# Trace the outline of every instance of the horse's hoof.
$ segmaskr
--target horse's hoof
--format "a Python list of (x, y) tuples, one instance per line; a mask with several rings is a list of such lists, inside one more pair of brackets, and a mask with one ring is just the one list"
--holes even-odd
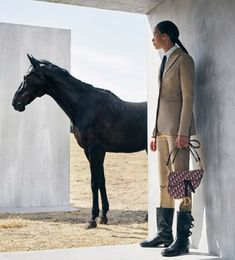
[(105, 217), (103, 216), (104, 217), (99, 217), (98, 222), (100, 224), (107, 224), (108, 222), (108, 220), (106, 216)]
[(148, 214), (146, 214), (144, 221), (148, 222)]
[(91, 220), (86, 224), (85, 229), (92, 229), (97, 227), (97, 224), (95, 220)]

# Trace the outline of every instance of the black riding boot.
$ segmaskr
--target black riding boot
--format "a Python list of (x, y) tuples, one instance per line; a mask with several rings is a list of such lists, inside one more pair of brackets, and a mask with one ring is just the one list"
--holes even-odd
[(180, 212), (177, 212), (177, 233), (176, 240), (167, 248), (163, 250), (162, 251), (162, 255), (170, 257), (171, 256), (177, 256), (189, 252), (189, 241), (188, 237), (193, 233), (189, 230), (194, 226), (192, 223), (194, 220), (191, 214), (191, 211), (187, 211), (183, 212), (184, 211)]
[(163, 245), (166, 247), (170, 245), (173, 242), (172, 227), (174, 212), (174, 208), (157, 208), (157, 233), (155, 237), (153, 239), (149, 240), (145, 240), (142, 242), (140, 244), (141, 247), (157, 247), (161, 245)]

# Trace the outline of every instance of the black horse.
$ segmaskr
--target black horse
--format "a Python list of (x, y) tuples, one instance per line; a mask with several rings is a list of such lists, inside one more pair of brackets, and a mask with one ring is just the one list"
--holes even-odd
[(98, 190), (100, 190), (102, 205), (102, 213), (100, 217), (100, 223), (107, 224), (108, 220), (106, 215), (109, 208), (108, 198), (106, 192), (104, 171), (103, 164), (106, 152), (117, 152), (128, 153), (135, 152), (147, 149), (147, 102), (137, 103), (125, 102), (109, 91), (104, 89), (96, 88), (77, 79), (70, 75), (69, 72), (47, 61), (39, 61), (31, 56), (27, 55), (32, 65), (14, 96), (12, 104), (17, 111), (24, 111), (26, 105), (33, 101), (36, 97), (40, 97), (46, 94), (50, 95), (58, 104), (72, 121), (74, 134), (78, 143), (84, 150), (86, 156), (90, 163), (91, 179), (91, 188), (93, 196), (92, 212), (92, 216), (88, 223), (87, 228), (93, 228), (97, 226), (96, 219), (99, 215), (98, 194)]

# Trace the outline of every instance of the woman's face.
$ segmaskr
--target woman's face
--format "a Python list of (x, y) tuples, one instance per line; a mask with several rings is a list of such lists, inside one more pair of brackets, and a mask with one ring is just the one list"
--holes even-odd
[(154, 46), (156, 49), (160, 49), (163, 48), (164, 44), (165, 46), (166, 34), (162, 34), (158, 29), (159, 28), (155, 28), (154, 30), (153, 37), (152, 41)]

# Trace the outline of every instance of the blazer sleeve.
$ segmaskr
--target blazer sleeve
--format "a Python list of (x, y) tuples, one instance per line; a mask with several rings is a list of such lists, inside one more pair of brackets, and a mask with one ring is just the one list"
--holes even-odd
[(153, 130), (152, 135), (151, 137), (154, 138), (156, 138), (157, 133), (156, 132), (156, 124), (155, 122), (155, 126)]
[(178, 131), (178, 135), (187, 136), (189, 136), (189, 132), (191, 124), (193, 111), (194, 93), (194, 83), (195, 75), (194, 62), (190, 55), (185, 55), (180, 62), (180, 81), (181, 85), (182, 101), (182, 107), (180, 117), (180, 122)]

